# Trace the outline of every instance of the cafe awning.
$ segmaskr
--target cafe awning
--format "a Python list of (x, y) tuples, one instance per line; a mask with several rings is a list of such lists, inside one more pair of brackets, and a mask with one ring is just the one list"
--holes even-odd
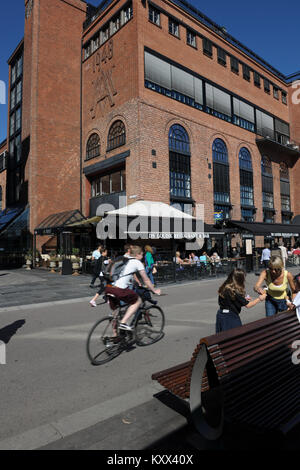
[(129, 238), (135, 240), (140, 239), (184, 239), (188, 240), (208, 238), (211, 234), (220, 235), (221, 232), (213, 227), (206, 224), (199, 218), (194, 217), (175, 208), (167, 204), (154, 201), (146, 201), (142, 200), (117, 210), (107, 212), (104, 218), (97, 226), (97, 238), (102, 240), (107, 239), (125, 239)]
[(67, 225), (66, 228), (84, 228), (90, 226), (95, 226), (99, 223), (98, 222), (103, 218), (99, 216), (94, 216), (94, 217), (86, 219), (76, 222)]
[(35, 228), (34, 233), (36, 235), (42, 235), (40, 236), (47, 235), (52, 236), (62, 231), (66, 228), (73, 223), (77, 223), (87, 219), (83, 215), (79, 210), (75, 210), (71, 211), (67, 211), (50, 215), (45, 219)]
[(7, 208), (0, 212), (0, 233), (4, 230), (24, 211), (24, 207), (22, 208), (19, 207), (15, 208)]
[(299, 236), (300, 232), (300, 225), (290, 224), (276, 224), (257, 222), (251, 222), (229, 221), (228, 226), (239, 231), (246, 232), (250, 233), (257, 236), (265, 236), (282, 237), (286, 237)]

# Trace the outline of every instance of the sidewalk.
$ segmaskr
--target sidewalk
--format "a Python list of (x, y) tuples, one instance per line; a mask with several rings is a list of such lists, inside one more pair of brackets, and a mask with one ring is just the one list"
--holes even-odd
[[(93, 289), (89, 287), (91, 276), (83, 274), (78, 276), (70, 275), (61, 275), (58, 273), (52, 273), (43, 269), (36, 269), (28, 271), (24, 268), (12, 270), (0, 270), (0, 309), (5, 308), (50, 302), (61, 301), (84, 298), (90, 300), (97, 291), (96, 287)], [(185, 284), (196, 283), (200, 286), (203, 281), (208, 281), (221, 286), (221, 281), (225, 276), (205, 278), (202, 280), (177, 282), (178, 286)], [(253, 273), (247, 274), (247, 283), (256, 283), (257, 276)], [(295, 274), (300, 271), (298, 267), (288, 268), (291, 273)], [(166, 286), (173, 286), (169, 282)], [(160, 287), (164, 288), (164, 284), (160, 284)]]

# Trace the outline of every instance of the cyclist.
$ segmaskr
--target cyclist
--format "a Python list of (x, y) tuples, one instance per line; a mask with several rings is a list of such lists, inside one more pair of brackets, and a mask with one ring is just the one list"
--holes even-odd
[(128, 325), (129, 319), (136, 313), (142, 302), (141, 298), (139, 297), (137, 293), (133, 291), (133, 286), (134, 278), (137, 273), (141, 276), (143, 283), (155, 294), (160, 295), (160, 289), (155, 289), (152, 283), (146, 273), (145, 268), (141, 261), (143, 258), (143, 251), (141, 247), (137, 246), (130, 246), (129, 260), (122, 271), (118, 280), (114, 282), (114, 285), (108, 285), (105, 290), (105, 294), (108, 294), (110, 306), (115, 311), (118, 307), (119, 301), (122, 301), (129, 305), (119, 327), (121, 329), (130, 331), (134, 328)]

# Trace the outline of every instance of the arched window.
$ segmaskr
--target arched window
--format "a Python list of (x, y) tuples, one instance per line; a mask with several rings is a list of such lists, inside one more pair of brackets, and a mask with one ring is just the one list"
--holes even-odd
[(291, 223), (291, 218), (292, 214), (291, 212), (290, 195), (290, 191), (289, 170), (287, 165), (285, 162), (281, 162), (280, 165), (280, 185), (281, 201), (282, 223), (286, 223), (287, 224)]
[(274, 203), (273, 186), (273, 182), (272, 165), (271, 161), (268, 156), (263, 156), (261, 161), (262, 181), (262, 202), (263, 206), (264, 222), (269, 223), (274, 223)]
[(251, 155), (247, 148), (243, 147), (240, 151), (239, 154), (239, 165), (240, 169), (251, 171), (253, 170), (252, 165), (252, 160)]
[(189, 138), (185, 129), (180, 124), (174, 124), (169, 131), (169, 154), (170, 176), (170, 195), (171, 203), (181, 206), (182, 210), (188, 211), (190, 210), (185, 210), (184, 203), (189, 206), (191, 203), (191, 184), (190, 147)]
[(114, 122), (110, 128), (108, 136), (108, 142), (107, 151), (112, 150), (121, 146), (125, 144), (126, 142), (126, 132), (124, 124), (121, 120), (119, 120)]
[(217, 214), (215, 217), (218, 219), (226, 219), (230, 218), (230, 211), (231, 207), (230, 200), (230, 187), (229, 172), (228, 153), (226, 145), (222, 139), (216, 139), (213, 143), (212, 149), (213, 163), (213, 173), (214, 195), (214, 210)]
[(272, 176), (272, 166), (271, 161), (268, 156), (263, 156), (261, 162), (262, 173), (269, 176)]
[(182, 152), (187, 154), (190, 155), (190, 148), (189, 139), (188, 135), (186, 131), (181, 125), (175, 124), (170, 128), (169, 135), (169, 149), (173, 151), (182, 153)]
[(247, 222), (254, 222), (254, 200), (253, 179), (253, 175), (252, 160), (251, 155), (247, 148), (244, 147), (240, 149), (239, 156), (240, 182), (241, 213), (243, 220)]
[(89, 137), (87, 144), (86, 151), (86, 158), (87, 160), (90, 159), (97, 157), (100, 155), (100, 138), (98, 134), (94, 133)]
[(216, 139), (213, 144), (213, 162), (220, 162), (226, 164), (228, 164), (228, 153), (226, 145), (223, 140), (219, 139)]

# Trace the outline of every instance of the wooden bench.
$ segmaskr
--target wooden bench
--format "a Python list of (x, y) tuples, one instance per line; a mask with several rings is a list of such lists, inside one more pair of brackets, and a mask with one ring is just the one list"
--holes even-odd
[(152, 375), (152, 379), (157, 381), (174, 395), (189, 401), (192, 420), (197, 430), (208, 439), (217, 439), (222, 433), (225, 419), (233, 423), (245, 424), (254, 429), (265, 431), (279, 431), (286, 433), (300, 422), (300, 365), (291, 360), (295, 350), (295, 342), (300, 340), (300, 325), (295, 312), (285, 312), (231, 330), (201, 339), (194, 352), (190, 361)]

